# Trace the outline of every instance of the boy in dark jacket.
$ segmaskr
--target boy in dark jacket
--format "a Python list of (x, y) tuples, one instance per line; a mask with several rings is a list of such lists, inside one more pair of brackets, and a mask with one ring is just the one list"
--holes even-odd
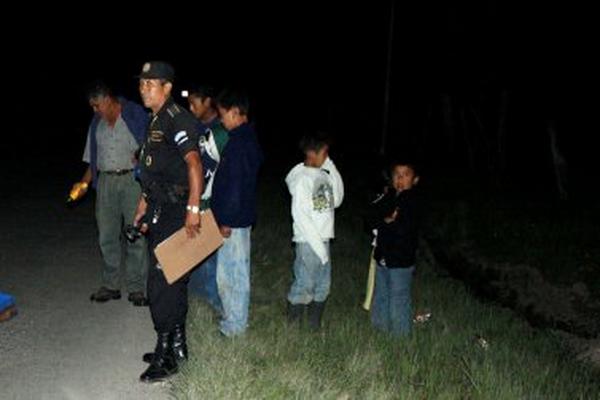
[(413, 187), (418, 183), (419, 179), (415, 167), (411, 164), (397, 162), (391, 165), (391, 184), (386, 193), (374, 206), (373, 228), (377, 230), (377, 236), (374, 257), (377, 262), (377, 267), (374, 298), (371, 313), (371, 318), (373, 326), (378, 329), (398, 336), (410, 334), (412, 322), (411, 299), (411, 287), (418, 241), (418, 231), (419, 219), (418, 200)]
[(222, 123), (229, 133), (229, 139), (224, 149), (214, 180), (212, 191), (211, 206), (225, 241), (217, 256), (217, 281), (218, 291), (222, 304), (222, 319), (220, 323), (220, 331), (224, 336), (230, 337), (242, 334), (247, 329), (250, 292), (250, 239), (251, 229), (256, 221), (256, 188), (258, 172), (263, 158), (253, 126), (248, 121), (249, 100), (242, 92), (226, 91), (218, 95), (217, 104)]

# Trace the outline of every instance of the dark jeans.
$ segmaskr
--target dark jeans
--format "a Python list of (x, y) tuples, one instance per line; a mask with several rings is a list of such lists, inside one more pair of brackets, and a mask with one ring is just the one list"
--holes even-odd
[[(147, 291), (151, 315), (156, 332), (167, 332), (173, 330), (175, 325), (185, 325), (188, 308), (187, 286), (189, 279), (189, 274), (170, 285), (166, 280), (153, 251), (158, 244), (180, 228), (184, 226), (186, 213), (185, 204), (169, 204), (161, 207), (160, 216), (156, 224), (150, 223), (148, 238), (150, 260)], [(156, 206), (149, 205), (148, 210), (150, 220)]]

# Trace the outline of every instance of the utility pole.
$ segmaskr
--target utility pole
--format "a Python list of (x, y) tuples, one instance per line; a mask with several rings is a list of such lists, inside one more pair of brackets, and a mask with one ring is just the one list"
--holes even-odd
[(388, 36), (387, 59), (385, 84), (383, 117), (381, 139), (379, 152), (381, 156), (385, 155), (386, 146), (389, 121), (390, 86), (391, 78), (391, 69), (393, 52), (392, 49), (394, 32), (395, 14), (395, 0), (391, 0), (391, 6), (389, 27)]

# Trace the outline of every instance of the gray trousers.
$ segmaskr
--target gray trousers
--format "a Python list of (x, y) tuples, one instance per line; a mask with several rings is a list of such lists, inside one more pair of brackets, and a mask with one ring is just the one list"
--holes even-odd
[[(120, 277), (121, 261), (124, 260), (125, 266), (125, 284), (128, 292), (145, 291), (146, 285), (148, 257), (146, 249), (146, 241), (144, 237), (139, 238), (135, 243), (123, 242), (122, 230), (124, 225), (131, 224), (135, 215), (135, 211), (141, 194), (141, 189), (139, 183), (135, 181), (133, 172), (122, 175), (113, 175), (100, 173), (98, 178), (96, 204), (96, 217), (99, 234), (99, 243), (104, 262), (102, 273), (102, 285), (112, 289), (120, 289)], [(124, 258), (121, 249), (125, 249)]]

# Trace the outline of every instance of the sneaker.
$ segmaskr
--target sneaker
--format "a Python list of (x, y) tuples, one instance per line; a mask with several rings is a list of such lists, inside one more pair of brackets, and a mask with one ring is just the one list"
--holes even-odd
[(90, 300), (93, 301), (102, 303), (111, 300), (117, 300), (121, 298), (121, 294), (120, 290), (113, 290), (105, 287), (101, 287), (98, 291), (94, 293), (90, 296)]
[(132, 303), (135, 306), (140, 307), (144, 306), (148, 306), (148, 301), (143, 292), (139, 291), (135, 292), (130, 292), (128, 296), (128, 301)]

